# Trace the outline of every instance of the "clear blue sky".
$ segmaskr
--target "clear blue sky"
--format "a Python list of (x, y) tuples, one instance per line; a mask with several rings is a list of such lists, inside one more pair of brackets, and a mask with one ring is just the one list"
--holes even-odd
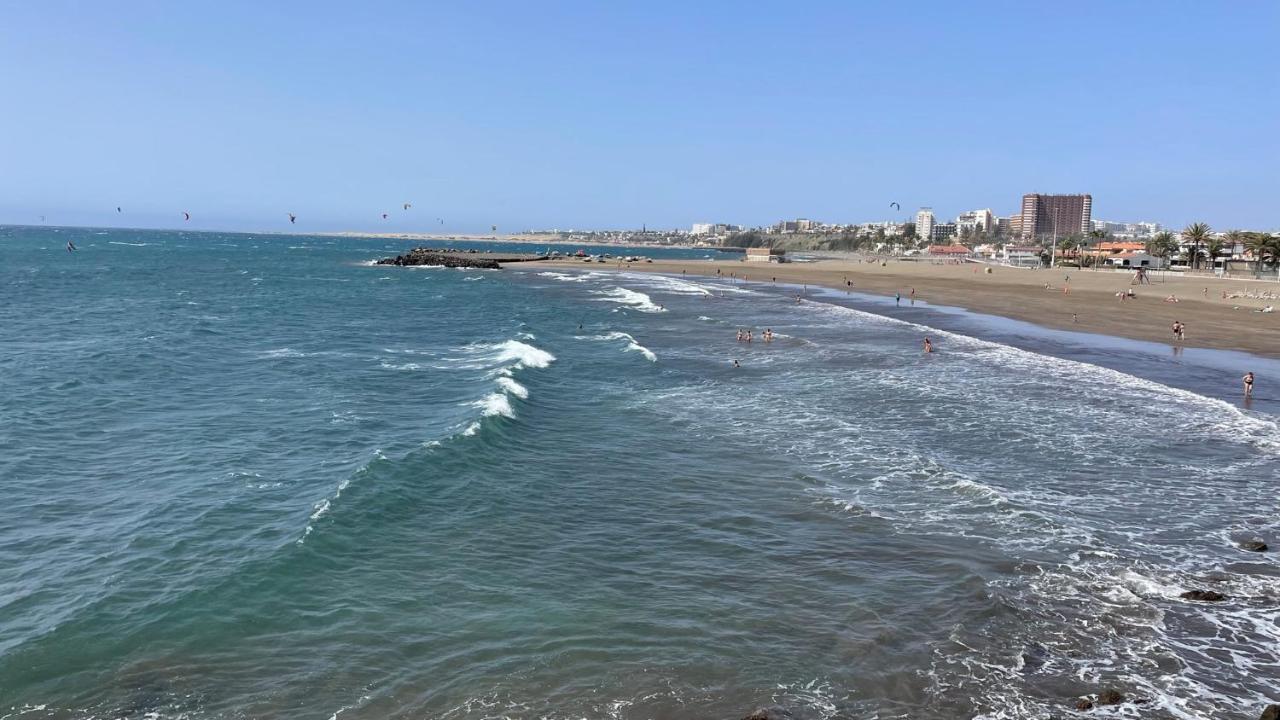
[(942, 217), (980, 206), (1011, 214), (1023, 192), (1092, 192), (1096, 217), (1181, 224), (1202, 219), (1217, 227), (1280, 227), (1280, 54), (1276, 50), (1280, 2), (1227, 2), (911, 3), (795, 2), (337, 3), (181, 2), (77, 3), (33, 0), (0, 3), (0, 221), (174, 228), (189, 210), (192, 228), (271, 230), (433, 230), (447, 230), (676, 226), (702, 221), (760, 224), (797, 216), (836, 221), (888, 219), (891, 200), (908, 210), (930, 204)]

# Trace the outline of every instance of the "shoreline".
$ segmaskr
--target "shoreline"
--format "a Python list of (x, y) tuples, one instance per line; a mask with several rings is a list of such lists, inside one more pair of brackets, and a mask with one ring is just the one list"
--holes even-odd
[[(886, 267), (876, 263), (832, 260), (798, 263), (749, 265), (736, 260), (655, 260), (651, 263), (592, 265), (588, 269), (639, 272), (679, 276), (683, 274), (730, 278), (740, 282), (813, 286), (892, 298), (898, 292), (904, 308), (909, 306), (912, 287), (921, 306), (948, 306), (1024, 322), (1045, 328), (1118, 337), (1176, 347), (1234, 351), (1280, 360), (1280, 313), (1256, 312), (1268, 304), (1280, 305), (1280, 300), (1239, 297), (1222, 299), (1222, 293), (1270, 291), (1280, 295), (1280, 282), (1272, 289), (1253, 281), (1227, 281), (1203, 282), (1198, 278), (1158, 278), (1149, 285), (1131, 285), (1131, 273), (1071, 269), (1031, 270), (997, 267), (987, 275), (979, 265), (942, 265), (890, 261)], [(1171, 327), (1175, 319), (1187, 325), (1187, 338), (1179, 344), (1173, 341)], [(538, 265), (582, 269), (584, 262), (548, 259)], [(1115, 293), (1132, 288), (1137, 297), (1121, 301)], [(1165, 302), (1168, 296), (1178, 297), (1178, 302)]]

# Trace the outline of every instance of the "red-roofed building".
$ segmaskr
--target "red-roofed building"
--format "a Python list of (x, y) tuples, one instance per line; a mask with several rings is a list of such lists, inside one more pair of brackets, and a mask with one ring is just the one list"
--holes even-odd
[(1124, 253), (1145, 252), (1146, 246), (1144, 242), (1122, 241), (1118, 242), (1112, 241), (1099, 243), (1090, 250), (1095, 250), (1097, 254), (1112, 255)]
[(958, 258), (965, 258), (972, 255), (972, 251), (967, 247), (960, 245), (931, 245), (928, 249), (928, 253), (933, 256), (939, 257)]

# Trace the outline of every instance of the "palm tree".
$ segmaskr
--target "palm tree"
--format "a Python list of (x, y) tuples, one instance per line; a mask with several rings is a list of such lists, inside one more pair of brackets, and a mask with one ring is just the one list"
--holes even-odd
[(1074, 256), (1074, 250), (1079, 247), (1079, 241), (1075, 235), (1068, 235), (1057, 242), (1058, 251), (1064, 259), (1069, 256)]
[(1258, 271), (1265, 267), (1273, 267), (1280, 264), (1280, 237), (1263, 232), (1249, 233), (1245, 241), (1248, 252), (1253, 255)]
[(1211, 236), (1211, 230), (1208, 224), (1201, 222), (1196, 222), (1186, 227), (1182, 232), (1182, 238), (1183, 242), (1190, 242), (1193, 248), (1188, 252), (1188, 256), (1195, 264), (1195, 269), (1199, 269), (1199, 260), (1202, 256), (1201, 247)]
[(1215, 267), (1217, 257), (1224, 254), (1225, 245), (1224, 240), (1220, 237), (1211, 236), (1206, 242), (1206, 253), (1210, 262), (1211, 268)]
[[(1087, 250), (1090, 245), (1096, 246), (1106, 239), (1108, 235), (1105, 230), (1096, 229), (1089, 232), (1088, 239), (1082, 242), (1082, 249)], [(1098, 263), (1098, 259), (1095, 255), (1092, 259), (1093, 266), (1096, 270)]]
[(1232, 229), (1223, 233), (1222, 236), (1225, 246), (1229, 253), (1235, 253), (1235, 248), (1244, 244), (1249, 234), (1237, 229)]
[(1173, 234), (1168, 231), (1163, 231), (1154, 235), (1146, 244), (1146, 249), (1148, 253), (1155, 257), (1159, 258), (1163, 261), (1172, 255), (1177, 250), (1178, 244)]

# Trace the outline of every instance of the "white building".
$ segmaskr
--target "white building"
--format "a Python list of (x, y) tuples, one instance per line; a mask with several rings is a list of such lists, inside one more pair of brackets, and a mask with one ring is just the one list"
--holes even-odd
[(1160, 269), (1164, 267), (1164, 260), (1144, 252), (1130, 252), (1107, 256), (1105, 260), (1107, 266), (1123, 268), (1137, 268)]
[(963, 236), (980, 232), (985, 233), (989, 232), (994, 228), (995, 217), (990, 208), (961, 213), (955, 220), (958, 235)]
[(1002, 263), (1019, 267), (1038, 267), (1042, 265), (1041, 254), (1041, 248), (1034, 246), (1005, 245), (1001, 254)]
[(932, 236), (933, 227), (935, 223), (935, 217), (931, 208), (927, 207), (923, 207), (916, 213), (916, 234), (921, 238), (929, 240)]
[(692, 223), (690, 234), (693, 235), (705, 235), (712, 234), (714, 228), (714, 224), (708, 223)]

